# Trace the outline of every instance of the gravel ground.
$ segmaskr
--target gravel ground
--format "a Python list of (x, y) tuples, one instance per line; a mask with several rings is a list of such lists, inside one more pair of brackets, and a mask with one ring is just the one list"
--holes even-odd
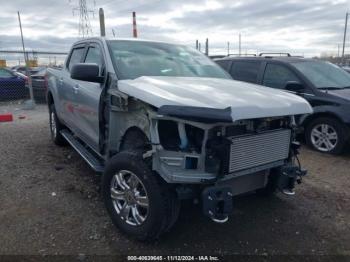
[(309, 175), (297, 189), (294, 198), (279, 194), (271, 198), (260, 198), (253, 194), (237, 197), (234, 201), (235, 211), (226, 224), (216, 224), (203, 217), (198, 206), (184, 206), (176, 226), (158, 242), (150, 244), (136, 242), (123, 235), (112, 224), (105, 210), (99, 191), (99, 176), (90, 169), (72, 148), (54, 146), (49, 137), (47, 108), (39, 105), (35, 111), (23, 111), (14, 106), (0, 107), (0, 113), (4, 111), (13, 111), (16, 121), (9, 123), (0, 123), (0, 255), (51, 255), (55, 254), (72, 255), (127, 255), (171, 255), (200, 254), (223, 255), (231, 254), (286, 255), (345, 255), (350, 256), (350, 153), (337, 157), (316, 153), (306, 148), (302, 149), (301, 163), (309, 170)]

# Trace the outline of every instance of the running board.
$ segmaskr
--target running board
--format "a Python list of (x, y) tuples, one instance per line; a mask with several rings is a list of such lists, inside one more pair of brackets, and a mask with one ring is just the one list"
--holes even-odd
[(77, 139), (67, 130), (61, 130), (60, 132), (62, 135), (68, 142), (81, 156), (90, 166), (95, 172), (100, 172), (101, 174), (104, 170), (104, 166), (98, 158), (93, 155), (95, 154), (92, 153)]

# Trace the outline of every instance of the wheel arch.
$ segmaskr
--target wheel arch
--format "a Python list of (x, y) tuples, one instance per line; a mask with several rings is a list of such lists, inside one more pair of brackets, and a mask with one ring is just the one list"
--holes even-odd
[[(142, 147), (146, 148), (151, 145), (149, 136), (147, 136), (146, 132), (139, 127), (137, 126), (130, 126), (132, 127), (128, 127), (122, 136), (120, 141), (119, 148), (118, 152), (128, 149), (136, 149)], [(136, 143), (134, 148), (129, 148), (131, 147), (126, 148), (127, 144), (131, 140)], [(142, 145), (138, 144), (139, 141), (143, 143)]]
[(49, 107), (51, 104), (54, 104), (54, 101), (53, 96), (50, 90), (49, 92), (48, 90), (47, 95), (47, 102)]
[(335, 119), (341, 123), (345, 123), (344, 122), (341, 117), (336, 114), (337, 113), (331, 112), (316, 112), (312, 114), (311, 114), (301, 121), (301, 125), (305, 128), (314, 120), (318, 118), (325, 117), (331, 118)]

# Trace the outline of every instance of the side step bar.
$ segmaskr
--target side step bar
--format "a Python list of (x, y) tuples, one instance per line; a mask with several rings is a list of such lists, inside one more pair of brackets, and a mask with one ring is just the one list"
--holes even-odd
[(62, 135), (68, 142), (81, 156), (90, 166), (95, 172), (100, 172), (101, 174), (104, 170), (104, 166), (102, 162), (92, 153), (77, 139), (67, 130), (61, 130), (60, 132)]

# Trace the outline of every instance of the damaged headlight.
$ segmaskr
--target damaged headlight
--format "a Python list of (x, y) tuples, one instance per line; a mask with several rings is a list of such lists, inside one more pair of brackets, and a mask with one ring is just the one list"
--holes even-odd
[(158, 131), (160, 143), (165, 150), (201, 153), (204, 135), (204, 130), (194, 126), (180, 122), (178, 122), (171, 120), (158, 120)]

